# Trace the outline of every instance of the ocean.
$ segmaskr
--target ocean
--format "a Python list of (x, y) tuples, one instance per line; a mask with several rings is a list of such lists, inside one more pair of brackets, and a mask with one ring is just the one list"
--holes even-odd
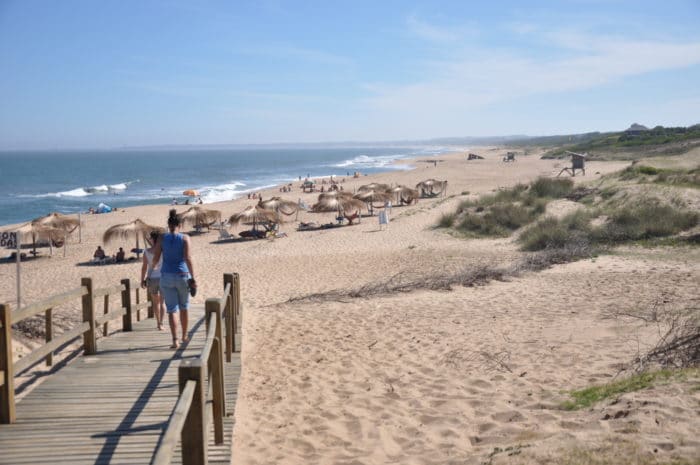
[(393, 162), (405, 158), (436, 155), (448, 150), (438, 147), (383, 147), (379, 148), (330, 148), (296, 149), (144, 150), (15, 152), (0, 152), (0, 225), (24, 222), (54, 211), (69, 214), (86, 211), (103, 203), (115, 208), (149, 204), (170, 203), (174, 198), (184, 202), (183, 190), (190, 189), (198, 190), (204, 203), (231, 200), (262, 188), (289, 182), (298, 182), (299, 177), (346, 176), (356, 171), (366, 174), (411, 168), (391, 166)]

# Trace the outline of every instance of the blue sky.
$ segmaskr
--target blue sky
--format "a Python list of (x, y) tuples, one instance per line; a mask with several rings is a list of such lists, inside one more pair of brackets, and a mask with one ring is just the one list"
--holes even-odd
[(133, 145), (257, 143), (419, 139), (448, 136), (524, 134), (537, 135), (624, 129), (633, 121), (648, 125), (691, 125), (700, 121), (700, 1), (591, 0), (533, 1), (324, 1), (294, 2), (290, 1), (0, 0), (0, 149), (106, 148)]

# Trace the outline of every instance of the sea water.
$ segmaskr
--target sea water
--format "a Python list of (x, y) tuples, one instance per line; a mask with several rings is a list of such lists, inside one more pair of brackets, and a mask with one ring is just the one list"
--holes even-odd
[(434, 155), (446, 151), (439, 147), (368, 147), (364, 148), (259, 149), (67, 151), (25, 152), (0, 152), (0, 225), (19, 223), (56, 211), (69, 214), (86, 211), (103, 203), (115, 208), (148, 204), (169, 203), (173, 200), (184, 201), (183, 191), (193, 189), (199, 192), (204, 203), (231, 200), (263, 188), (290, 182), (298, 184), (299, 178), (329, 176), (348, 177), (356, 171), (367, 174), (399, 169), (408, 169), (407, 165), (391, 165), (396, 161), (404, 158)]

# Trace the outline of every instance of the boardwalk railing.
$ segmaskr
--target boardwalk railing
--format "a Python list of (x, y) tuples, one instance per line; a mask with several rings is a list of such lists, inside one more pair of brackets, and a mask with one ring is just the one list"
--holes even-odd
[(209, 428), (206, 404), (210, 398), (212, 402), (211, 418), (214, 424), (214, 443), (219, 444), (224, 443), (223, 419), (226, 414), (226, 408), (224, 384), (224, 330), (226, 361), (231, 362), (231, 354), (236, 348), (235, 337), (240, 309), (240, 282), (238, 274), (224, 274), (224, 290), (222, 298), (208, 298), (205, 303), (206, 340), (198, 358), (182, 361), (178, 370), (180, 395), (174, 408), (164, 435), (154, 457), (153, 465), (170, 465), (179, 438), (181, 440), (182, 460), (183, 465), (203, 465), (207, 463), (208, 435)]
[[(148, 316), (153, 317), (149, 297), (141, 303), (139, 287), (135, 287), (135, 300), (132, 304), (131, 291), (131, 283), (129, 279), (123, 279), (119, 285), (95, 289), (91, 278), (82, 278), (80, 286), (73, 289), (19, 309), (13, 312), (9, 304), (0, 304), (0, 424), (15, 423), (14, 376), (29, 368), (44, 359), (47, 366), (53, 366), (53, 355), (67, 344), (82, 336), (85, 355), (94, 355), (97, 351), (97, 329), (102, 325), (103, 336), (108, 336), (108, 322), (122, 315), (122, 331), (131, 331), (134, 314), (140, 320), (140, 311), (148, 308)], [(37, 348), (24, 357), (13, 363), (12, 338), (12, 325), (42, 313), (45, 315), (45, 344)], [(53, 308), (81, 298), (83, 323), (54, 337), (53, 320)], [(95, 299), (101, 297), (104, 303), (104, 313), (97, 319), (95, 310)], [(120, 307), (110, 310), (110, 296), (120, 296)]]

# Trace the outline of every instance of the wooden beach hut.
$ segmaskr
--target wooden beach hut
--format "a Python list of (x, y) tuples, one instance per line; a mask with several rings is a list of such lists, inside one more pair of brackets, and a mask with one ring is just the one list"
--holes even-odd
[(563, 168), (557, 176), (559, 176), (564, 172), (568, 172), (571, 176), (575, 176), (577, 169), (581, 171), (585, 177), (585, 161), (588, 154), (583, 152), (583, 154), (567, 151), (567, 153), (571, 155), (571, 166)]

